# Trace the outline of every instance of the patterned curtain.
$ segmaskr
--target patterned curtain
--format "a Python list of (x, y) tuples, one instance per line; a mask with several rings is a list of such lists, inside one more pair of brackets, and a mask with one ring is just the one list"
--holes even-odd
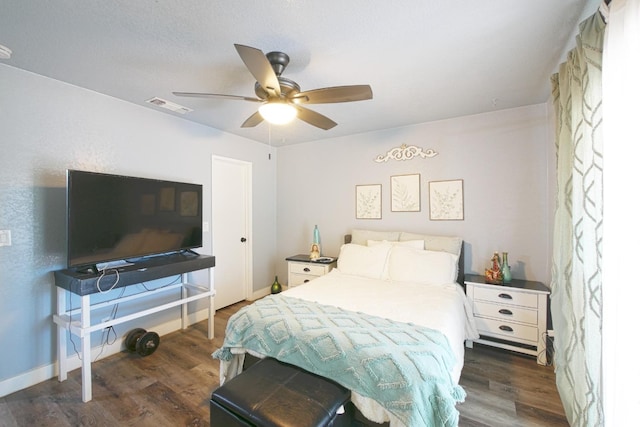
[(602, 315), (601, 280), (603, 206), (602, 103), (601, 71), (605, 24), (599, 12), (580, 24), (580, 29), (575, 48), (569, 53), (567, 61), (561, 65), (558, 73), (552, 76), (553, 98), (556, 119), (557, 193), (554, 232), (551, 290), (551, 310), (555, 335), (554, 339), (556, 382), (568, 420), (572, 426), (603, 426), (602, 385), (602, 348), (601, 341)]

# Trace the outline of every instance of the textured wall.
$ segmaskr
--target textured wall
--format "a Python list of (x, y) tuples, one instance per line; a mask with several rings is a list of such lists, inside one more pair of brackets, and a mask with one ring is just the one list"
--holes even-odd
[[(0, 331), (0, 348), (4, 349), (0, 369), (0, 395), (6, 394), (2, 381), (52, 364), (55, 360), (55, 331), (51, 317), (55, 307), (53, 271), (66, 266), (65, 217), (66, 169), (72, 168), (204, 184), (204, 218), (211, 223), (211, 157), (215, 154), (253, 162), (253, 205), (260, 208), (253, 216), (253, 251), (262, 256), (254, 256), (254, 284), (260, 289), (273, 276), (275, 263), (273, 256), (275, 245), (275, 160), (268, 160), (268, 147), (147, 108), (131, 104), (0, 64), (0, 145), (0, 229), (11, 229), (13, 246), (0, 248), (0, 309), (2, 324)], [(177, 309), (136, 321), (139, 326), (148, 327), (178, 316)], [(211, 234), (206, 232), (201, 253), (211, 253)], [(195, 280), (207, 284), (209, 279), (207, 273), (197, 272)], [(117, 327), (120, 337), (128, 330), (127, 326)], [(121, 313), (125, 313), (128, 307), (120, 307)]]
[[(555, 166), (549, 153), (552, 148), (546, 104), (532, 106), (452, 119), (395, 129), (284, 147), (279, 149), (278, 188), (278, 228), (279, 274), (285, 277), (286, 267), (284, 259), (288, 255), (309, 251), (314, 223), (320, 227), (325, 254), (337, 255), (345, 233), (354, 228), (385, 230), (405, 230), (436, 234), (461, 236), (465, 241), (467, 273), (483, 273), (494, 250), (508, 252), (514, 277), (548, 282), (550, 275), (548, 239), (551, 221), (548, 168)], [(429, 219), (428, 181), (464, 179), (464, 221), (433, 221)], [(421, 212), (390, 212), (390, 175), (421, 174)], [(355, 186), (359, 184), (382, 184), (382, 220), (355, 220)], [(375, 163), (374, 158), (401, 144), (416, 145), (425, 149), (433, 149), (440, 154), (433, 158)]]
[[(55, 331), (51, 319), (55, 303), (52, 271), (65, 266), (65, 169), (74, 168), (202, 183), (205, 187), (204, 216), (210, 220), (210, 167), (212, 154), (253, 162), (253, 262), (254, 291), (260, 290), (276, 272), (286, 278), (285, 256), (308, 251), (314, 223), (319, 225), (326, 254), (337, 254), (343, 234), (354, 228), (401, 229), (462, 236), (467, 243), (466, 272), (482, 272), (493, 250), (509, 250), (515, 276), (547, 281), (551, 202), (548, 173), (552, 161), (549, 126), (545, 104), (522, 108), (280, 148), (277, 153), (278, 170), (276, 199), (275, 159), (268, 161), (268, 147), (176, 118), (0, 64), (0, 147), (0, 229), (12, 230), (13, 246), (0, 248), (0, 309), (3, 326), (0, 330), (0, 344), (5, 350), (0, 368), (0, 395), (6, 394), (6, 383), (47, 366), (50, 373), (55, 359)], [(465, 221), (430, 221), (428, 214), (428, 180), (464, 179)], [(410, 173), (421, 173), (421, 213), (390, 213), (389, 176)], [(375, 184), (383, 185), (383, 220), (355, 220), (355, 184)], [(403, 143), (434, 149), (441, 154), (431, 159), (377, 164), (372, 159)], [(169, 312), (143, 320), (142, 327), (150, 327), (178, 313)], [(203, 253), (210, 253), (211, 236), (206, 233)]]

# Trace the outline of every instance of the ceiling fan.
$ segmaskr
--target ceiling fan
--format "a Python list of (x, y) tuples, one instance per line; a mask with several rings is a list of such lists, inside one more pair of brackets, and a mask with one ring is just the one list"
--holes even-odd
[(238, 44), (234, 44), (235, 48), (248, 69), (256, 80), (254, 91), (258, 98), (241, 96), (209, 93), (173, 92), (176, 96), (207, 98), (216, 98), (247, 101), (261, 103), (260, 109), (253, 114), (242, 124), (243, 128), (254, 127), (266, 120), (271, 123), (280, 124), (288, 123), (296, 117), (309, 124), (325, 130), (333, 128), (337, 123), (325, 116), (302, 106), (302, 104), (318, 104), (348, 102), (372, 99), (372, 91), (369, 85), (336, 86), (305, 91), (301, 91), (299, 86), (296, 82), (281, 76), (289, 61), (289, 56), (281, 52), (272, 52), (265, 54), (259, 49)]

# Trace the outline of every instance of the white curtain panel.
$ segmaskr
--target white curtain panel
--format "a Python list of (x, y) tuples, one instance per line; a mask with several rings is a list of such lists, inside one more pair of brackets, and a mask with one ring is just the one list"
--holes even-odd
[(557, 192), (554, 232), (551, 290), (551, 310), (555, 335), (554, 339), (556, 382), (568, 420), (572, 426), (594, 426), (603, 425), (601, 366), (602, 354), (601, 338), (602, 312), (601, 272), (603, 220), (603, 154), (602, 131), (602, 54), (605, 26), (603, 16), (598, 12), (580, 24), (575, 48), (569, 52), (567, 60), (552, 77), (553, 97), (556, 116)]
[(637, 224), (639, 212), (632, 207), (640, 178), (638, 163), (640, 156), (640, 108), (637, 103), (640, 98), (640, 0), (613, 0), (610, 4), (603, 53), (603, 118), (607, 171), (604, 182), (604, 193), (607, 202), (603, 256), (603, 380), (605, 421), (607, 426), (630, 425), (638, 424), (637, 410), (640, 406), (640, 394), (637, 390), (640, 374), (640, 365), (637, 360), (638, 348), (637, 328), (638, 302), (640, 298), (640, 287), (629, 276), (638, 261), (637, 252), (633, 249), (640, 238)]

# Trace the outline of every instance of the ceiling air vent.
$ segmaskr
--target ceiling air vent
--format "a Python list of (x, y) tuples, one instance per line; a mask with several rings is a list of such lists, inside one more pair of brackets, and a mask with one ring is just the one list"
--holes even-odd
[(162, 108), (168, 109), (169, 110), (181, 114), (185, 114), (193, 111), (193, 109), (188, 108), (166, 100), (156, 97), (146, 100), (146, 102)]
[(12, 50), (7, 47), (2, 45), (0, 45), (0, 59), (10, 59), (12, 54)]

